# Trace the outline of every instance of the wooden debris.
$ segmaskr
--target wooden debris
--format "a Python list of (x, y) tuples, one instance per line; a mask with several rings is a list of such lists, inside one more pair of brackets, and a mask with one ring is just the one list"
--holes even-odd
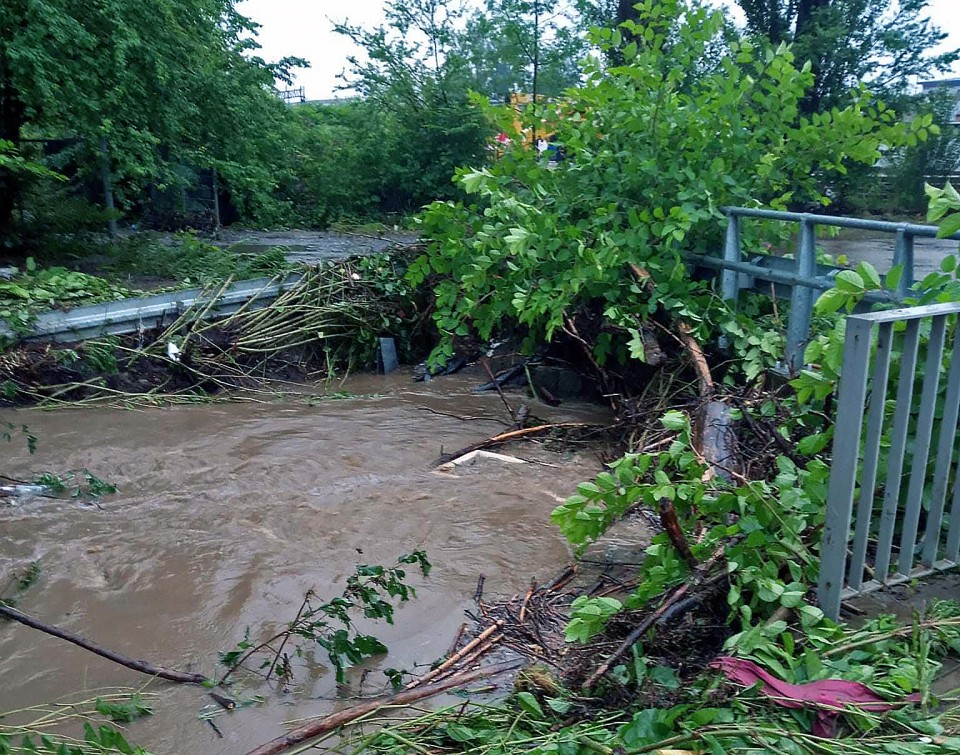
[(692, 587), (708, 584), (726, 577), (725, 571), (708, 577), (709, 573), (723, 555), (723, 548), (719, 548), (714, 554), (703, 566), (696, 570), (692, 578), (678, 587), (635, 629), (582, 685), (582, 690), (588, 690), (600, 679), (605, 676), (617, 661), (652, 627), (662, 619), (670, 614), (671, 609), (683, 599)]
[(76, 645), (101, 657), (140, 673), (178, 683), (195, 684), (203, 685), (212, 683), (206, 677), (200, 674), (186, 673), (161, 667), (142, 660), (132, 659), (107, 649), (70, 631), (43, 622), (13, 607), (0, 604), (0, 616), (20, 623)]
[(454, 675), (442, 681), (415, 689), (411, 689), (392, 695), (373, 699), (306, 724), (251, 751), (246, 755), (279, 755), (293, 748), (386, 707), (407, 705), (465, 685), (480, 679), (488, 678), (520, 668), (525, 661), (517, 660)]
[(485, 449), (511, 441), (543, 434), (553, 430), (593, 428), (598, 426), (586, 423), (567, 422), (565, 423), (545, 424), (523, 429), (515, 430), (499, 434), (458, 450), (453, 453), (444, 455), (436, 463), (436, 467), (445, 464), (452, 460), (466, 455), (474, 451)]
[(503, 626), (503, 622), (498, 620), (459, 651), (455, 653), (443, 663), (423, 676), (408, 683), (403, 689), (412, 689), (436, 678), (465, 658), (470, 652), (482, 644)]

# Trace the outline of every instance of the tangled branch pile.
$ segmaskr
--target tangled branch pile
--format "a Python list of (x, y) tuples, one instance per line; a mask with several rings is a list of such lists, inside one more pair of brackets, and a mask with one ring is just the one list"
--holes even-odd
[(46, 406), (82, 402), (149, 403), (198, 401), (230, 389), (271, 394), (270, 381), (295, 380), (331, 374), (334, 369), (374, 366), (379, 335), (399, 335), (401, 348), (415, 348), (422, 326), (417, 291), (402, 283), (405, 265), (403, 253), (352, 259), (305, 269), (297, 283), (266, 306), (258, 306), (251, 300), (227, 317), (215, 319), (210, 316), (232, 280), (211, 288), (171, 322), (154, 330), (121, 337), (105, 337), (70, 345), (23, 343), (0, 356), (0, 394), (8, 403), (36, 403)]

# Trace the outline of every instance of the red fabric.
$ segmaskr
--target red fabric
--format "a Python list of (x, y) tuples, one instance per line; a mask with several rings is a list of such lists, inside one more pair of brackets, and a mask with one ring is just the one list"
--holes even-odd
[(895, 703), (888, 702), (862, 683), (843, 680), (829, 679), (797, 685), (788, 683), (776, 678), (757, 664), (749, 660), (729, 657), (719, 657), (709, 665), (721, 670), (728, 679), (746, 687), (752, 687), (759, 683), (760, 692), (777, 704), (789, 708), (813, 708), (817, 711), (812, 733), (822, 737), (835, 737), (837, 717), (844, 707), (853, 706), (869, 712), (885, 712), (921, 700), (919, 695), (910, 695)]

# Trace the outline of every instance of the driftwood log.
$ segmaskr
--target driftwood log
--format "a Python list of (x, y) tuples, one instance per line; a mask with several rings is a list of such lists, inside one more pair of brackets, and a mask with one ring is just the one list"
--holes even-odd
[(444, 454), (434, 465), (438, 466), (465, 455), (471, 452), (488, 448), (517, 439), (543, 434), (555, 429), (568, 429), (597, 427), (588, 423), (565, 422), (567, 423), (544, 424), (532, 427), (514, 430), (499, 434), (460, 449), (450, 454)]

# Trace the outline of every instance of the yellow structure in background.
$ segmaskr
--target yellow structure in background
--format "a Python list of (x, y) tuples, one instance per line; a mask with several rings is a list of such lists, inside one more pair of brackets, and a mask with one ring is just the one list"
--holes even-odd
[[(524, 93), (510, 93), (508, 104), (513, 112), (513, 133), (521, 135), (522, 144), (526, 147), (535, 146), (533, 142), (543, 140), (546, 144), (551, 141), (555, 133), (549, 122), (540, 117), (535, 135), (533, 126), (523, 126), (523, 110), (534, 102), (532, 95)], [(509, 145), (512, 141), (507, 133), (502, 133), (497, 137), (498, 145), (503, 148)], [(557, 105), (556, 101), (540, 96), (537, 101), (542, 105)], [(562, 116), (559, 107), (556, 112), (557, 117)]]

